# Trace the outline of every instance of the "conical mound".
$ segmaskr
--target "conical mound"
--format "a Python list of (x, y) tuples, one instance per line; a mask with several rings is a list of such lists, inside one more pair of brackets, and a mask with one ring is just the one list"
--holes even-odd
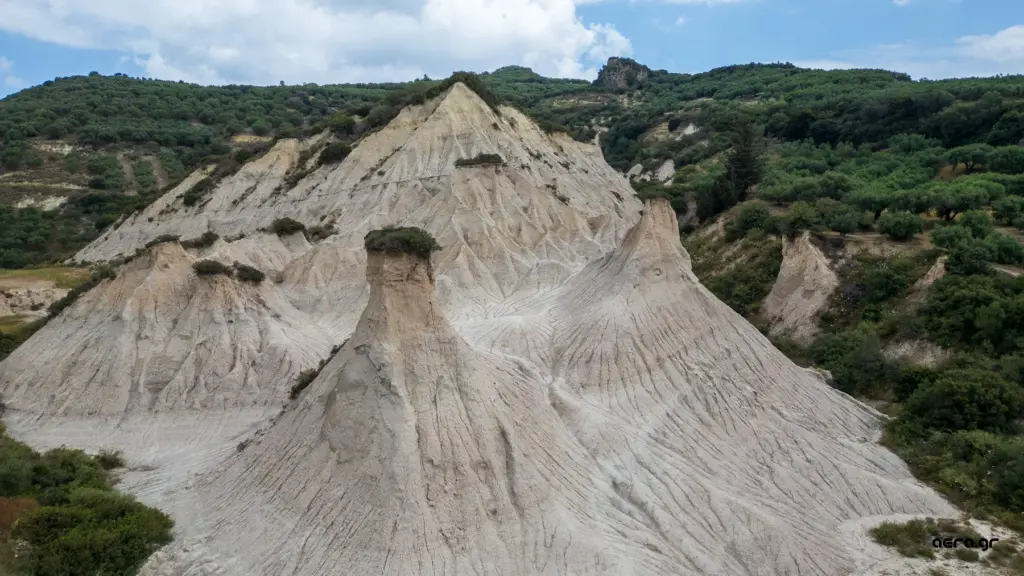
[(896, 457), (876, 444), (881, 429), (877, 413), (826, 385), (816, 373), (795, 366), (759, 332), (695, 281), (667, 202), (657, 200), (647, 206), (641, 221), (630, 231), (620, 249), (592, 264), (571, 281), (552, 306), (554, 354), (552, 398), (565, 422), (596, 459), (608, 462), (608, 474), (631, 494), (637, 510), (648, 516), (686, 559), (676, 574), (840, 574), (853, 569), (858, 552), (844, 547), (841, 524), (865, 517), (901, 513), (951, 514), (952, 510), (939, 496), (919, 485)]
[[(191, 265), (197, 260), (174, 242), (156, 245), (120, 268), (115, 279), (108, 279), (83, 295), (0, 364), (0, 388), (7, 406), (6, 421), (14, 434), (44, 448), (65, 444), (90, 450), (121, 450), (133, 466), (157, 469), (153, 478), (127, 476), (124, 486), (132, 489), (136, 480), (159, 492), (222, 458), (223, 453), (287, 403), (289, 388), (301, 370), (313, 367), (330, 352), (330, 338), (293, 307), (269, 280), (258, 285), (221, 275), (198, 277)], [(155, 495), (151, 501), (160, 502), (163, 496)]]
[(303, 396), (302, 400), (204, 489), (218, 534), (210, 551), (215, 556), (240, 558), (247, 574), (321, 574), (339, 570), (348, 574), (467, 573), (482, 570), (495, 574), (569, 573), (620, 574), (633, 572), (632, 563), (643, 562), (651, 573), (670, 573), (671, 558), (640, 546), (658, 535), (629, 514), (628, 506), (602, 478), (597, 464), (561, 424), (547, 400), (541, 376), (519, 361), (473, 350), (449, 325), (434, 295), (434, 279), (429, 260), (417, 256), (371, 253), (366, 268), (372, 292), (354, 335)]

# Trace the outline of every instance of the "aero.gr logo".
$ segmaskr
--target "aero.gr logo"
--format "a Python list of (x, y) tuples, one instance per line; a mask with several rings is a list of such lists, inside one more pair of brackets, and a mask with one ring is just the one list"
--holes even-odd
[(980, 538), (976, 541), (970, 538), (941, 538), (937, 537), (932, 540), (932, 546), (935, 548), (956, 548), (961, 544), (968, 548), (979, 548), (983, 551), (989, 550), (1000, 538), (994, 538), (988, 539), (984, 538)]

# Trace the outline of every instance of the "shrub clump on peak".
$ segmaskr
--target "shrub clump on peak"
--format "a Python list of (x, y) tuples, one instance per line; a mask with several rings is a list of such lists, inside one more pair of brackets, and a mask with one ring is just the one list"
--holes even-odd
[(191, 265), (198, 276), (207, 276), (220, 274), (228, 276), (232, 276), (232, 268), (214, 260), (199, 260)]
[(233, 266), (236, 272), (236, 276), (238, 280), (257, 284), (262, 282), (266, 277), (265, 273), (251, 266), (237, 262), (234, 262)]
[(431, 235), (419, 227), (388, 227), (383, 229), (371, 231), (364, 237), (365, 247), (368, 252), (403, 253), (417, 255), (424, 258), (429, 258), (432, 252), (439, 251), (441, 247)]
[(457, 167), (462, 167), (482, 165), (503, 165), (506, 163), (500, 155), (491, 153), (481, 153), (471, 158), (461, 158), (456, 160), (455, 165)]
[(334, 164), (342, 162), (352, 151), (350, 146), (341, 142), (333, 142), (323, 147), (317, 162), (321, 165)]
[(185, 240), (179, 242), (182, 247), (187, 249), (190, 248), (204, 248), (212, 246), (219, 238), (219, 235), (211, 231), (207, 231), (197, 238)]
[(271, 225), (271, 229), (277, 236), (285, 236), (305, 231), (305, 225), (291, 218), (286, 217), (275, 220)]

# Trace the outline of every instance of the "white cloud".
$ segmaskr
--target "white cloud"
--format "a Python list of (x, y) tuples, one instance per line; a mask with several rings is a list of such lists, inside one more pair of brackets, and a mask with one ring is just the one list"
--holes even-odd
[(964, 36), (947, 45), (928, 46), (912, 43), (882, 45), (867, 49), (848, 51), (834, 54), (824, 59), (794, 62), (798, 66), (825, 69), (878, 68), (908, 73), (915, 79), (925, 78), (936, 79), (959, 77), (981, 77), (1002, 74), (1024, 74), (1024, 26), (1016, 25), (990, 35), (978, 35)]
[[(0, 56), (0, 85), (9, 88), (19, 88), (24, 85), (24, 81), (13, 74), (14, 62), (4, 56)], [(0, 91), (0, 95), (2, 95), (4, 91)]]
[(957, 43), (962, 52), (975, 58), (1000, 62), (1024, 62), (1024, 25), (1016, 25), (992, 35), (979, 35), (965, 36), (959, 39)]
[(541, 74), (592, 78), (608, 56), (631, 54), (631, 43), (609, 24), (584, 24), (575, 8), (596, 0), (304, 0), (224, 0), (214, 3), (203, 0), (101, 0), (81, 3), (67, 0), (0, 0), (0, 29), (69, 46), (119, 50), (131, 54), (148, 76), (208, 83), (235, 82), (273, 84), (281, 80), (289, 83), (406, 80), (425, 74), (439, 78), (457, 69), (486, 70), (509, 64), (529, 65)]
[(676, 20), (674, 24), (676, 27), (681, 26), (687, 22), (686, 18), (682, 16), (679, 16)]
[(906, 6), (910, 4), (912, 0), (893, 0), (893, 3), (898, 6)]

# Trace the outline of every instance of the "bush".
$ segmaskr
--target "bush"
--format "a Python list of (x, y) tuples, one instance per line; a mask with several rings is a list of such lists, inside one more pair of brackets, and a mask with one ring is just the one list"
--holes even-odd
[(302, 371), (297, 377), (296, 382), (290, 390), (289, 397), (292, 400), (297, 399), (301, 394), (317, 377), (319, 373), (319, 369), (308, 369)]
[(877, 334), (868, 329), (858, 329), (822, 336), (809, 347), (808, 353), (815, 364), (831, 372), (834, 386), (850, 395), (879, 397), (884, 395), (895, 375), (897, 367), (882, 354), (881, 342)]
[(408, 227), (400, 228), (389, 227), (369, 232), (364, 239), (365, 248), (369, 252), (404, 253), (417, 255), (424, 258), (429, 258), (432, 252), (441, 250), (440, 246), (430, 234), (418, 227)]
[(741, 265), (730, 268), (728, 272), (708, 278), (704, 281), (706, 287), (720, 299), (741, 315), (747, 316), (758, 313), (761, 304), (770, 291), (778, 275), (782, 261), (781, 242), (772, 238), (769, 242), (750, 243), (756, 247), (758, 252)]
[(1017, 428), (1017, 421), (1024, 413), (1024, 394), (1019, 386), (1007, 382), (996, 373), (982, 370), (951, 370), (944, 373), (937, 381), (919, 388), (909, 397), (904, 406), (904, 413), (907, 420), (926, 429), (950, 432), (965, 430), (985, 430), (995, 432), (1012, 432)]
[(980, 275), (986, 275), (990, 273), (991, 269), (988, 263), (992, 256), (989, 246), (978, 240), (972, 240), (951, 249), (946, 265), (947, 271), (951, 274), (963, 276)]
[(181, 246), (188, 249), (203, 248), (210, 247), (219, 239), (219, 235), (211, 231), (208, 231), (203, 233), (200, 237), (189, 240), (180, 241)]
[(923, 223), (920, 217), (916, 214), (908, 212), (887, 212), (880, 217), (876, 223), (876, 230), (894, 240), (901, 241), (909, 240), (919, 233), (923, 231)]
[(492, 164), (495, 165), (504, 165), (505, 163), (501, 155), (495, 154), (482, 153), (472, 158), (460, 158), (455, 161), (455, 167), (463, 167)]
[(176, 235), (164, 234), (146, 243), (145, 246), (147, 249), (159, 244), (173, 242), (178, 242), (180, 236)]
[(950, 250), (969, 242), (973, 239), (973, 233), (967, 228), (955, 225), (953, 226), (946, 226), (935, 229), (932, 233), (932, 241), (937, 247)]
[(277, 219), (271, 224), (271, 229), (277, 236), (285, 236), (305, 231), (305, 227), (302, 223), (290, 218), (287, 217), (283, 218)]
[(228, 276), (232, 276), (232, 269), (229, 267), (219, 262), (212, 260), (200, 260), (192, 264), (192, 266), (197, 275), (202, 276), (216, 275), (219, 274)]
[(5, 527), (13, 525), (9, 540), (5, 529), (0, 531), (0, 544), (22, 540), (26, 545), (17, 556), (0, 554), (0, 573), (62, 576), (133, 575), (156, 548), (170, 542), (173, 523), (167, 516), (138, 502), (131, 497), (113, 492), (108, 469), (123, 464), (117, 453), (104, 452), (96, 459), (79, 450), (60, 448), (41, 454), (9, 437), (0, 424), (0, 496), (20, 502), (13, 519), (1, 514)]
[(782, 219), (782, 227), (788, 236), (794, 237), (804, 230), (810, 230), (821, 224), (814, 206), (802, 201), (798, 201), (793, 203), (787, 213)]
[(974, 238), (980, 239), (985, 237), (993, 231), (993, 223), (992, 219), (987, 212), (979, 210), (971, 210), (962, 214), (958, 221), (958, 225), (969, 230)]
[(345, 159), (352, 151), (351, 147), (345, 143), (337, 142), (327, 144), (321, 151), (317, 162), (321, 165), (334, 164), (339, 163)]
[(110, 470), (126, 466), (121, 451), (116, 451), (102, 450), (96, 457), (97, 463), (105, 470)]
[(928, 367), (911, 364), (907, 364), (899, 368), (893, 387), (893, 395), (897, 402), (904, 402), (918, 389), (930, 384), (934, 383), (938, 376), (936, 371)]
[(44, 575), (83, 576), (98, 574), (134, 574), (153, 551), (171, 541), (172, 520), (163, 513), (147, 507), (127, 496), (104, 490), (83, 488), (72, 491), (67, 506), (38, 508), (24, 515), (13, 528), (12, 537), (26, 542), (29, 546), (24, 558), (18, 559), (28, 573)]
[(916, 519), (904, 524), (899, 524), (891, 522), (885, 522), (871, 529), (869, 533), (874, 541), (881, 545), (896, 548), (901, 555), (908, 557), (924, 557), (929, 558), (934, 557), (934, 552), (929, 544), (935, 533), (934, 526), (922, 519)]
[(1015, 225), (1024, 215), (1024, 197), (1016, 196), (1006, 196), (993, 204), (995, 218), (1001, 223), (1005, 225)]
[(992, 260), (1000, 264), (1011, 265), (1018, 265), (1024, 263), (1024, 245), (1019, 241), (1011, 236), (993, 231), (984, 241), (987, 246)]
[(305, 234), (306, 237), (309, 242), (317, 242), (325, 239), (338, 232), (336, 230), (333, 226), (325, 225), (311, 227), (306, 229)]
[(236, 261), (233, 265), (236, 271), (236, 277), (241, 281), (253, 283), (261, 283), (265, 279), (266, 275), (259, 270), (251, 266), (237, 262)]
[(735, 218), (730, 221), (726, 228), (726, 241), (733, 241), (744, 236), (751, 230), (758, 229), (767, 232), (773, 232), (775, 228), (775, 223), (766, 203), (756, 200), (742, 204), (739, 209)]

